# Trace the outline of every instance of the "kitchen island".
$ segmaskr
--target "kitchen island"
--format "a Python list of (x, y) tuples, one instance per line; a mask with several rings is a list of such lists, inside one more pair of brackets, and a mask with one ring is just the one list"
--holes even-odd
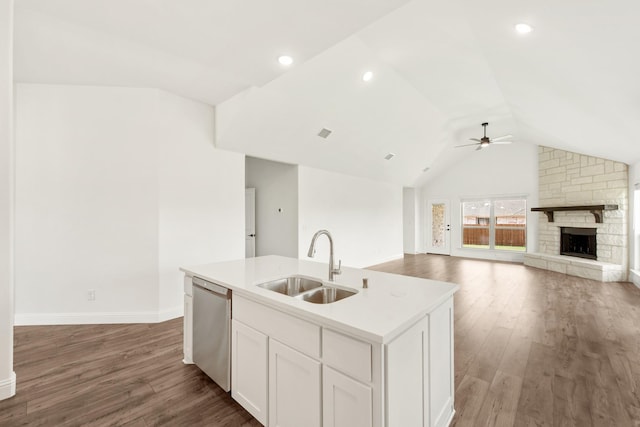
[[(449, 283), (345, 267), (333, 282), (327, 283), (327, 264), (276, 256), (266, 256), (183, 268), (185, 278), (184, 363), (192, 363), (192, 278), (197, 277), (232, 290), (231, 355), (231, 392), (233, 397), (265, 426), (372, 426), (376, 427), (447, 426), (453, 415), (453, 295), (459, 286)], [(299, 276), (323, 279), (327, 284), (358, 291), (353, 295), (330, 304), (316, 304), (263, 288), (259, 284), (291, 276)], [(364, 278), (368, 279), (368, 288), (362, 288)]]

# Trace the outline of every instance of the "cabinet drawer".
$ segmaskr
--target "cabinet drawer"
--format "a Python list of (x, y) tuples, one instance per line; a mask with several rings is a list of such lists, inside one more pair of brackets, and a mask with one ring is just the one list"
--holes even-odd
[(371, 344), (361, 341), (327, 329), (323, 329), (322, 335), (323, 343), (323, 362), (355, 378), (363, 381), (370, 382), (372, 377), (372, 348)]
[(277, 340), (312, 357), (320, 358), (320, 328), (319, 326), (239, 296), (234, 295), (232, 301), (232, 317)]

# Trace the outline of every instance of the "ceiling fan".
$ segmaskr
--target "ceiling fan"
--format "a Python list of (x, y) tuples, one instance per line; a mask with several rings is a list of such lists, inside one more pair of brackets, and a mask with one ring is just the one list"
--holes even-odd
[(486, 147), (493, 144), (499, 144), (501, 145), (506, 144), (510, 144), (514, 141), (509, 141), (505, 139), (512, 138), (512, 135), (505, 135), (495, 138), (491, 138), (487, 137), (486, 133), (486, 129), (489, 123), (486, 122), (481, 124), (484, 129), (484, 134), (481, 139), (473, 138), (469, 139), (477, 142), (470, 144), (459, 145), (454, 148), (478, 145), (477, 146), (476, 151)]

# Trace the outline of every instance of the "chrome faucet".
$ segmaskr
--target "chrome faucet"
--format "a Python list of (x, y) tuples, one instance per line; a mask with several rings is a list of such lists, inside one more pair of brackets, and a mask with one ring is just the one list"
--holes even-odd
[(329, 271), (329, 281), (334, 281), (334, 275), (338, 275), (341, 274), (341, 259), (339, 262), (338, 268), (334, 270), (334, 255), (333, 240), (331, 234), (326, 230), (320, 230), (315, 233), (312, 239), (307, 256), (313, 259), (315, 252), (315, 245), (317, 238), (321, 235), (325, 235), (328, 237), (330, 246)]

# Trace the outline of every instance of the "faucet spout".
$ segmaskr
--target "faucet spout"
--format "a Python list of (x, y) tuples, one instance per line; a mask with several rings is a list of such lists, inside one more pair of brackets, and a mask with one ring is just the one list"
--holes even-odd
[(334, 274), (341, 274), (341, 261), (340, 261), (337, 269), (334, 268), (334, 253), (333, 240), (331, 234), (326, 230), (318, 230), (314, 235), (311, 242), (308, 252), (307, 256), (313, 259), (315, 252), (315, 245), (318, 237), (322, 235), (326, 235), (329, 240), (330, 247), (329, 266), (329, 281), (334, 281)]

